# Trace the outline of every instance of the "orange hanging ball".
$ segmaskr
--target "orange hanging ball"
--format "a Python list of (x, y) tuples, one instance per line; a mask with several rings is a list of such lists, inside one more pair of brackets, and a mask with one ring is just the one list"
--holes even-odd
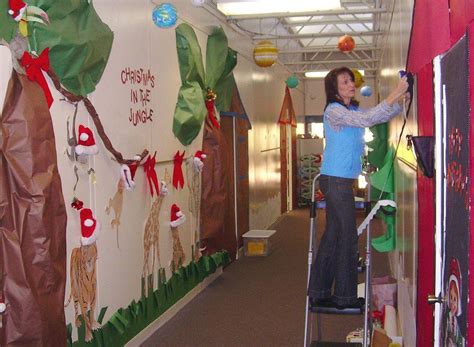
[(338, 47), (341, 52), (346, 53), (350, 53), (355, 47), (355, 42), (353, 38), (351, 36), (347, 35), (344, 35), (340, 37), (338, 41)]

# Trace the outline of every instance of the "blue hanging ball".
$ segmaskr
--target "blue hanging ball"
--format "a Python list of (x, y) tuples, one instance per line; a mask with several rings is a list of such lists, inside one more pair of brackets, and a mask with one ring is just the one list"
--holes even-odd
[(299, 82), (298, 78), (294, 75), (288, 77), (286, 81), (287, 86), (290, 88), (294, 88), (298, 86)]
[(175, 7), (171, 4), (167, 3), (164, 3), (156, 7), (155, 7), (152, 13), (152, 18), (155, 25), (161, 28), (167, 28), (171, 27), (175, 25), (177, 20), (177, 12)]
[(371, 87), (366, 85), (367, 86), (362, 87), (360, 90), (361, 95), (365, 97), (370, 97), (372, 94), (372, 89)]

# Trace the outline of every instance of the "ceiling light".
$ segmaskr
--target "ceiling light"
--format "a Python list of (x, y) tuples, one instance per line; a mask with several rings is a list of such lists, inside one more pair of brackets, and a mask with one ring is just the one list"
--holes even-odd
[[(323, 78), (330, 72), (327, 70), (323, 71), (311, 71), (305, 72), (305, 77), (308, 78)], [(365, 75), (365, 71), (363, 70), (358, 70), (363, 77)]]
[(242, 15), (255, 14), (278, 13), (313, 12), (317, 11), (335, 9), (340, 9), (340, 0), (296, 0), (288, 1), (266, 0), (217, 0), (217, 8), (226, 15)]
[(323, 78), (327, 75), (329, 71), (307, 71), (309, 72), (305, 72), (305, 77), (310, 78)]

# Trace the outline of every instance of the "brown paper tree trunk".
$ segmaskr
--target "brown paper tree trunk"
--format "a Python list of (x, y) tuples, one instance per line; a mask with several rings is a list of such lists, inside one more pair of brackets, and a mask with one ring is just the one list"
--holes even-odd
[(38, 84), (13, 71), (8, 87), (0, 123), (0, 262), (1, 269), (0, 286), (1, 293), (6, 305), (6, 310), (2, 316), (3, 326), (0, 332), (0, 346), (65, 346), (67, 337), (64, 310), (64, 302), (66, 271), (66, 212), (57, 164), (55, 140), (50, 113), (42, 91)]
[[(207, 155), (203, 169), (202, 174), (201, 211), (200, 246), (204, 249), (202, 254), (209, 255), (218, 251), (227, 250), (231, 258), (235, 260), (236, 244), (235, 230), (226, 227), (225, 222), (226, 216), (229, 210), (229, 193), (232, 188), (229, 178), (230, 162), (229, 164), (230, 156), (227, 150), (227, 142), (221, 130), (214, 128), (209, 118), (210, 117), (206, 117), (203, 141), (203, 152)], [(233, 224), (233, 216), (227, 216), (227, 218), (231, 218)]]

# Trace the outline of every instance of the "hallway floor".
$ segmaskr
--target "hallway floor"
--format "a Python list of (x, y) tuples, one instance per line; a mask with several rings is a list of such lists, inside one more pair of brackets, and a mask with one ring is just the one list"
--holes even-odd
[[(309, 240), (309, 208), (292, 211), (281, 217), (271, 228), (278, 230), (272, 239), (273, 252), (268, 257), (243, 257), (226, 267), (222, 275), (213, 282), (168, 322), (151, 336), (142, 347), (161, 346), (302, 346), (304, 342), (305, 310), (307, 271), (307, 259)], [(363, 326), (363, 316), (321, 315), (322, 326), (322, 337), (323, 341), (345, 342), (345, 337), (350, 331)], [(324, 214), (318, 211), (317, 231), (320, 235), (324, 219)], [(364, 249), (365, 237), (360, 239), (360, 250)], [(313, 336), (317, 333), (314, 327)]]

